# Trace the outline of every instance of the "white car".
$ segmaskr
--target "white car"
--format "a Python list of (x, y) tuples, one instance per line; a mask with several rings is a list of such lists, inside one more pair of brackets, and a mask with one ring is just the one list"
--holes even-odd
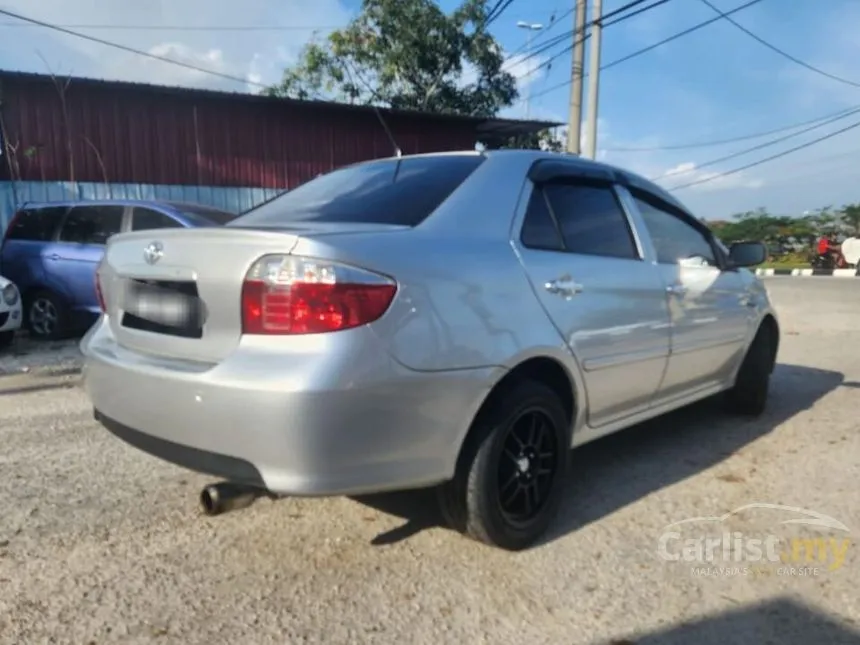
[(15, 332), (20, 328), (22, 320), (22, 311), (21, 298), (18, 290), (14, 283), (0, 275), (0, 348), (10, 346), (14, 339)]

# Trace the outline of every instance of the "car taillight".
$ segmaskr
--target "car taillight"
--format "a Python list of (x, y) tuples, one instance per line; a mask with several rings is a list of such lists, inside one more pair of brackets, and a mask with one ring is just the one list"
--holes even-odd
[(244, 334), (292, 335), (331, 332), (354, 328), (377, 320), (387, 311), (397, 291), (396, 282), (387, 277), (361, 269), (327, 261), (294, 256), (270, 255), (259, 259), (246, 274), (242, 291), (242, 328)]
[(16, 211), (10, 220), (7, 226), (3, 232), (3, 238), (7, 237), (12, 230), (15, 225), (16, 225), (17, 221), (21, 216), (21, 211)]
[(107, 309), (101, 285), (101, 263), (95, 273), (94, 282), (97, 299), (100, 308), (102, 312), (106, 312)]

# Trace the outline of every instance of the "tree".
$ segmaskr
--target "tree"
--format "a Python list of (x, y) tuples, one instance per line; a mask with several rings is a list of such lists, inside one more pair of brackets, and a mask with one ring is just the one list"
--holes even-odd
[(512, 105), (518, 96), (515, 77), (503, 70), (504, 57), (502, 48), (484, 28), (488, 13), (488, 0), (466, 0), (450, 14), (445, 14), (433, 0), (363, 0), (360, 14), (343, 29), (332, 32), (327, 38), (310, 43), (303, 49), (298, 63), (285, 71), (281, 82), (265, 91), (270, 95), (303, 99), (318, 98), (440, 113), (492, 117), (501, 109)]
[(536, 149), (555, 152), (562, 152), (565, 148), (565, 144), (562, 138), (551, 129), (547, 129), (534, 133), (510, 138), (496, 145), (491, 144), (487, 146), (491, 148), (510, 149)]
[(850, 228), (853, 235), (860, 235), (860, 204), (849, 204), (842, 207), (841, 212), (841, 221)]

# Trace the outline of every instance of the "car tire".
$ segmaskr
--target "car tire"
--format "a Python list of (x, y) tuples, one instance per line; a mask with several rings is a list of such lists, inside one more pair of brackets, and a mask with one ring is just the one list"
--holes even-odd
[(40, 290), (27, 297), (25, 305), (25, 326), (32, 337), (42, 340), (57, 340), (65, 337), (68, 333), (69, 310), (64, 300), (55, 293), (45, 290)]
[(0, 349), (6, 349), (12, 345), (15, 337), (15, 331), (5, 331), (0, 333)]
[(437, 489), (442, 515), (451, 527), (481, 542), (515, 552), (531, 546), (544, 534), (556, 515), (563, 494), (570, 448), (570, 420), (558, 395), (548, 387), (535, 381), (521, 381), (494, 394), (474, 422), (460, 456), (454, 478)]
[(769, 393), (770, 378), (774, 363), (772, 336), (773, 330), (767, 325), (761, 325), (742, 363), (734, 386), (726, 392), (726, 402), (728, 410), (733, 413), (753, 417), (761, 415), (765, 410)]

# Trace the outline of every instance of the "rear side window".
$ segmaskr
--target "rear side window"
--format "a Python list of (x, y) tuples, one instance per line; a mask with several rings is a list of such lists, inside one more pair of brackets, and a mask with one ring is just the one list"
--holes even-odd
[(24, 241), (48, 241), (52, 239), (55, 231), (69, 207), (46, 207), (35, 209), (25, 209), (20, 211), (15, 215), (6, 235), (6, 239)]
[[(527, 247), (554, 250), (553, 245), (559, 245), (559, 238), (564, 250), (571, 253), (627, 259), (638, 259), (638, 253), (624, 212), (611, 187), (602, 185), (583, 183), (557, 183), (535, 189), (522, 233), (522, 242)], [(547, 226), (545, 209), (557, 228), (555, 233)], [(543, 196), (545, 203), (541, 203), (538, 194)], [(539, 245), (532, 241), (539, 236)], [(547, 241), (555, 236), (556, 242)]]
[(180, 223), (165, 214), (151, 209), (139, 207), (135, 207), (132, 214), (132, 225), (131, 230), (134, 231), (181, 227)]
[(64, 221), (59, 237), (60, 241), (83, 244), (105, 244), (112, 235), (119, 233), (121, 229), (124, 206), (80, 206), (73, 208)]
[(537, 187), (532, 193), (521, 234), (521, 241), (526, 247), (539, 250), (564, 251), (565, 247), (559, 229), (547, 203), (545, 192)]
[(340, 169), (320, 176), (278, 197), (255, 208), (231, 222), (227, 226), (249, 226), (274, 227), (301, 222), (375, 223), (412, 226), (418, 225), (442, 204), (477, 168), (485, 159), (479, 155), (446, 155), (401, 159), (390, 159), (368, 162)]

